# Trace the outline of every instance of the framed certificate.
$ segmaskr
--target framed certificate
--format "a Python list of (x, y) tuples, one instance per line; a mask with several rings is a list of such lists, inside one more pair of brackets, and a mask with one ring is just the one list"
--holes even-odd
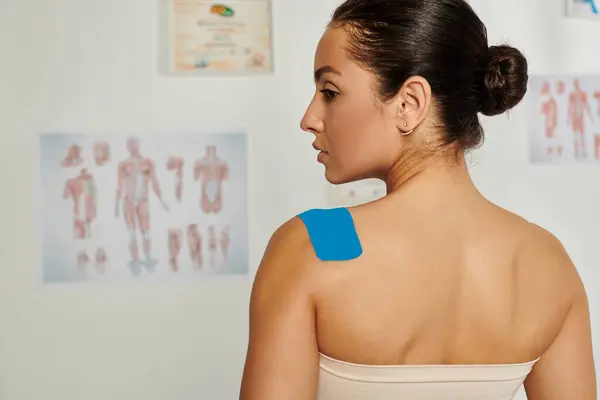
[(222, 1), (190, 0), (166, 0), (167, 4), (167, 70), (171, 74), (212, 75), (242, 75), (271, 73), (273, 68), (271, 0), (226, 0)]

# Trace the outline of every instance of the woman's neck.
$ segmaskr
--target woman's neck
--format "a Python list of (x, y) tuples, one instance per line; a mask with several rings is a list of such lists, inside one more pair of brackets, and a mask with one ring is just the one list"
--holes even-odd
[(453, 193), (462, 195), (479, 193), (475, 187), (468, 170), (464, 155), (462, 153), (451, 157), (438, 155), (419, 159), (412, 157), (411, 160), (397, 162), (390, 170), (385, 178), (388, 195), (398, 195), (409, 192), (416, 192), (424, 196), (449, 196)]

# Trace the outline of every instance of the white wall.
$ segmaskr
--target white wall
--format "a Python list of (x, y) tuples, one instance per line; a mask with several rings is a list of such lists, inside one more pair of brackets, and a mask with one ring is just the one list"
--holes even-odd
[[(237, 396), (247, 337), (247, 302), (253, 274), (245, 278), (221, 278), (191, 285), (165, 284), (109, 287), (84, 285), (40, 286), (36, 252), (35, 135), (42, 131), (101, 132), (187, 131), (207, 127), (247, 127), (250, 138), (250, 225), (250, 268), (253, 273), (270, 234), (283, 221), (306, 208), (327, 206), (322, 168), (315, 163), (310, 136), (298, 130), (299, 121), (312, 95), (312, 55), (330, 11), (323, 0), (302, 0), (274, 0), (276, 73), (269, 77), (224, 79), (178, 78), (157, 75), (158, 8), (155, 1), (139, 0), (0, 0), (0, 114), (2, 206), (0, 212), (0, 396), (2, 400), (187, 399), (233, 399)], [(600, 236), (600, 191), (594, 187), (600, 180), (600, 169), (592, 166), (538, 167), (528, 166), (525, 104), (513, 112), (510, 119), (499, 117), (483, 121), (489, 135), (483, 149), (473, 154), (473, 175), (481, 189), (493, 200), (549, 228), (562, 239), (581, 272), (589, 292), (596, 342), (600, 333), (600, 289), (595, 268), (600, 264), (595, 242)], [(594, 55), (600, 24), (591, 21), (564, 21), (562, 0), (499, 1), (472, 1), (487, 24), (492, 42), (506, 38), (526, 51), (532, 72), (589, 72), (600, 68), (600, 55)]]

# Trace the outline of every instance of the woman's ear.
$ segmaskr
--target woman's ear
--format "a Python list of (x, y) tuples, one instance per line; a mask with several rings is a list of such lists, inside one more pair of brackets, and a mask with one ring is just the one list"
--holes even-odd
[(415, 130), (422, 122), (428, 113), (431, 102), (431, 88), (427, 80), (418, 76), (408, 78), (401, 88), (398, 95), (395, 100), (397, 109), (398, 126), (400, 131), (407, 134)]

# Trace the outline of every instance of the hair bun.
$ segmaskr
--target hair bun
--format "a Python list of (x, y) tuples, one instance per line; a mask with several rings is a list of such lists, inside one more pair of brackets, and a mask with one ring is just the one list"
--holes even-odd
[(527, 61), (523, 54), (518, 50), (510, 46), (504, 45), (492, 46), (488, 49), (488, 55), (485, 67), (482, 98), (479, 111), (483, 114), (489, 116), (501, 114), (517, 105), (523, 98), (527, 90), (528, 73), (527, 70)]

